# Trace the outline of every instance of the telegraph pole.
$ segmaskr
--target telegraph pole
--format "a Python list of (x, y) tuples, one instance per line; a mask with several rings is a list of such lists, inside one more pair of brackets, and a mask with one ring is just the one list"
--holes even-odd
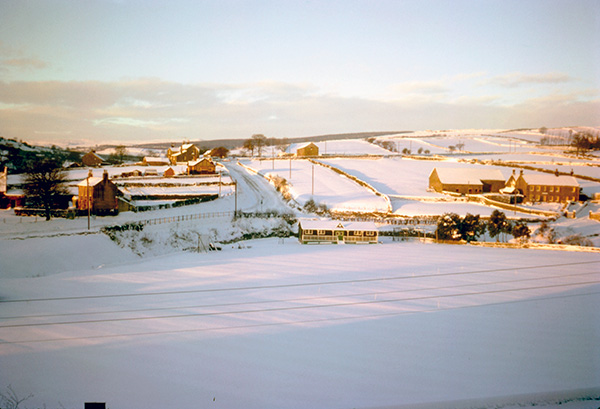
[(90, 195), (89, 188), (90, 190), (89, 181), (92, 172), (90, 169), (86, 180), (87, 184), (86, 188), (86, 192), (87, 220), (87, 224), (88, 232), (90, 229)]
[(312, 165), (312, 195), (314, 198), (314, 162)]
[(238, 219), (237, 218), (237, 206), (238, 192), (238, 188), (237, 181), (238, 180), (234, 181), (235, 195), (235, 205), (234, 220)]

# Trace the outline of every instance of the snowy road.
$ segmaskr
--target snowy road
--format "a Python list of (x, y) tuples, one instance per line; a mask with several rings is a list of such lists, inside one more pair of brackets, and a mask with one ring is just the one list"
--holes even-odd
[(284, 201), (281, 196), (263, 177), (251, 174), (238, 164), (228, 163), (226, 166), (232, 178), (238, 182), (238, 210), (253, 212), (261, 212), (271, 210), (283, 212), (291, 210)]

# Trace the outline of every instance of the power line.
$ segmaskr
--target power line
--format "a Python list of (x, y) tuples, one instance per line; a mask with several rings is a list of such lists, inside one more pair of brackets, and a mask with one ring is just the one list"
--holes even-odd
[(0, 341), (0, 345), (5, 344), (24, 344), (88, 340), (101, 339), (128, 338), (146, 336), (206, 332), (270, 327), (313, 324), (326, 322), (345, 321), (362, 320), (372, 318), (379, 318), (387, 316), (395, 316), (424, 313), (438, 312), (471, 308), (475, 308), (514, 304), (519, 303), (532, 302), (588, 296), (600, 294), (600, 292), (590, 292), (588, 293), (563, 295), (546, 297), (540, 297), (533, 299), (516, 300), (506, 301), (481, 305), (475, 305), (439, 308), (417, 311), (412, 311), (392, 312), (344, 317), (323, 318), (307, 320), (250, 324), (231, 326), (204, 328), (199, 328), (180, 330), (154, 331), (141, 332), (125, 334), (116, 334), (76, 337), (50, 338), (34, 340), (8, 341)]
[(139, 321), (199, 317), (261, 313), (300, 310), (326, 308), (366, 305), (412, 301), (420, 301), (432, 299), (439, 299), (503, 293), (564, 287), (583, 285), (600, 284), (600, 280), (592, 281), (563, 284), (557, 284), (509, 289), (492, 290), (473, 292), (439, 295), (428, 295), (409, 298), (387, 299), (380, 300), (358, 301), (342, 303), (328, 304), (318, 304), (258, 309), (215, 312), (192, 313), (161, 316), (134, 317), (71, 321), (39, 323), (0, 325), (0, 329), (5, 328), (15, 328), (86, 324)]
[(389, 294), (451, 289), (468, 287), (518, 283), (532, 281), (547, 280), (580, 276), (595, 275), (599, 273), (593, 272), (586, 273), (576, 273), (511, 280), (506, 280), (490, 282), (461, 284), (448, 286), (444, 286), (420, 288), (398, 290), (374, 291), (369, 292), (320, 296), (267, 300), (212, 304), (192, 305), (181, 305), (169, 307), (115, 310), (46, 314), (11, 316), (0, 317), (0, 320), (32, 319), (77, 316), (118, 314), (160, 311), (179, 310), (186, 310), (204, 308), (212, 308), (263, 304), (271, 304), (293, 302), (298, 302), (318, 300), (382, 295)]
[(9, 300), (0, 300), (0, 303), (22, 303), (45, 302), (90, 299), (113, 298), (153, 296), (174, 295), (200, 293), (209, 293), (239, 291), (247, 291), (318, 286), (388, 281), (402, 280), (418, 278), (429, 278), (468, 275), (519, 270), (527, 270), (593, 264), (600, 263), (600, 259), (595, 261), (575, 262), (557, 264), (511, 267), (483, 270), (465, 271), (461, 272), (424, 274), (416, 276), (401, 276), (381, 277), (360, 279), (299, 283), (281, 284), (239, 287), (187, 290), (168, 291), (160, 292), (149, 292), (77, 296), (44, 298), (38, 298)]

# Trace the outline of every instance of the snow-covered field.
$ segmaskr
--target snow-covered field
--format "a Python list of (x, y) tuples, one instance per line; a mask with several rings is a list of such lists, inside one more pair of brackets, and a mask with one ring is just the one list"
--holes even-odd
[[(293, 239), (265, 239), (227, 246), (219, 253), (182, 253), (139, 260), (111, 246), (102, 236), (92, 235), (70, 240), (64, 237), (43, 238), (17, 249), (19, 241), (3, 240), (0, 255), (3, 276), (0, 280), (0, 385), (10, 385), (21, 395), (34, 394), (26, 406), (78, 408), (86, 401), (106, 401), (109, 406), (135, 409), (215, 407), (226, 408), (364, 408), (412, 406), (419, 403), (431, 407), (500, 407), (522, 406), (592, 408), (600, 394), (600, 390), (578, 391), (600, 386), (600, 279), (598, 254), (392, 242), (368, 246), (302, 246)], [(56, 265), (55, 274), (35, 277), (4, 273), (20, 267), (25, 254), (31, 259), (46, 255), (45, 265)], [(81, 256), (99, 246), (93, 266)], [(452, 403), (467, 399), (480, 400), (475, 406)], [(42, 251), (52, 247), (53, 258)], [(42, 271), (31, 262), (30, 271)]]
[(318, 204), (325, 204), (329, 210), (341, 212), (387, 212), (389, 207), (385, 199), (377, 195), (353, 181), (323, 166), (315, 165), (307, 160), (285, 160), (244, 161), (241, 163), (267, 177), (278, 176), (287, 180), (290, 186), (290, 192), (294, 200), (302, 207), (311, 198)]

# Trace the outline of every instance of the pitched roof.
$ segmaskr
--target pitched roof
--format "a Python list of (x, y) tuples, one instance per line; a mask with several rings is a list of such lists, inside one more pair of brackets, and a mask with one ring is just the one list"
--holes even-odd
[(434, 168), (433, 171), (437, 172), (438, 177), (443, 184), (481, 184), (481, 180), (489, 180), (504, 181), (505, 179), (501, 172), (497, 169), (475, 168)]
[(290, 144), (286, 150), (287, 153), (293, 153), (300, 149), (304, 148), (312, 144), (313, 145), (315, 145), (318, 149), (318, 147), (319, 146), (312, 142), (306, 142), (302, 143), (294, 143)]
[(330, 230), (360, 231), (376, 231), (377, 229), (375, 223), (371, 222), (351, 222), (328, 220), (301, 220), (300, 224), (303, 229)]
[(204, 161), (206, 161), (214, 165), (214, 163), (210, 158), (204, 157), (194, 161), (190, 161), (188, 162), (188, 166), (195, 166)]
[(87, 187), (88, 183), (88, 178), (89, 180), (89, 186), (94, 186), (102, 182), (103, 178), (101, 177), (89, 177), (80, 182), (77, 186), (86, 187)]
[(572, 176), (562, 175), (557, 176), (553, 174), (546, 174), (539, 173), (535, 174), (523, 174), (522, 176), (525, 181), (528, 185), (537, 185), (560, 186), (567, 186), (578, 187), (579, 185), (575, 177)]

